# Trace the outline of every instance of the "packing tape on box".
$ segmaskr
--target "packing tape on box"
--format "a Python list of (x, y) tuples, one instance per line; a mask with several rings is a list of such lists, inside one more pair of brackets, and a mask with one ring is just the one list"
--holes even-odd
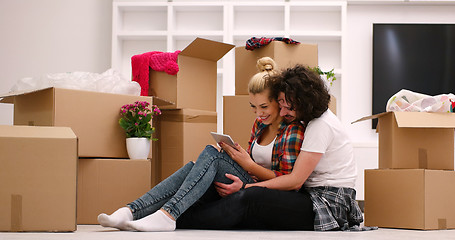
[(17, 232), (22, 230), (22, 195), (18, 195), (14, 194), (12, 195), (11, 196), (11, 231)]
[(444, 217), (444, 219), (438, 219), (438, 228), (439, 230), (443, 230), (447, 229), (447, 221)]
[(419, 148), (418, 151), (418, 160), (419, 168), (422, 169), (427, 169), (428, 165), (427, 149)]
[(175, 122), (180, 122), (199, 123), (216, 123), (217, 119), (216, 115), (211, 116), (207, 115), (189, 115), (171, 114), (164, 114), (160, 116), (160, 120), (164, 121)]

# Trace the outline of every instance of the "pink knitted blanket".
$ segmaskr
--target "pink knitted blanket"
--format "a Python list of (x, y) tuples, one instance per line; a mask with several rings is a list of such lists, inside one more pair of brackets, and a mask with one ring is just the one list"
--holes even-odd
[(170, 52), (164, 52), (154, 51), (136, 55), (134, 55), (131, 59), (133, 80), (139, 83), (141, 87), (141, 96), (148, 96), (149, 84), (149, 67), (156, 71), (163, 71), (171, 75), (174, 75), (178, 73), (179, 69), (177, 62), (178, 54), (182, 51), (178, 50), (172, 53)]

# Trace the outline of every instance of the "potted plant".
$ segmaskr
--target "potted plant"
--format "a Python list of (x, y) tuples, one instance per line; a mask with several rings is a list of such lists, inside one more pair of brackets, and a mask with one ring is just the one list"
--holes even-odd
[(317, 73), (325, 80), (326, 80), (327, 86), (329, 90), (333, 83), (336, 79), (334, 71), (334, 69), (332, 69), (329, 71), (322, 71), (319, 66), (315, 66), (317, 67), (309, 68), (312, 70)]
[(160, 115), (161, 111), (156, 105), (152, 105), (145, 101), (137, 101), (132, 104), (127, 104), (121, 107), (120, 114), (119, 125), (125, 130), (126, 136), (126, 145), (128, 154), (131, 159), (147, 159), (150, 149), (150, 141), (158, 139), (152, 138), (152, 134), (155, 132), (155, 128), (151, 126), (151, 120), (156, 115)]

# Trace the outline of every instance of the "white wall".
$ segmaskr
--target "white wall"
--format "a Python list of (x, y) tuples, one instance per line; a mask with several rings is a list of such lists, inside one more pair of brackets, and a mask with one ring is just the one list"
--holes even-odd
[(361, 117), (371, 115), (372, 89), (372, 23), (455, 23), (455, 6), (438, 6), (394, 5), (390, 6), (380, 5), (349, 5), (347, 9), (347, 47), (345, 53), (347, 57), (343, 67), (342, 100), (341, 112), (342, 120), (351, 136), (354, 143), (356, 158), (358, 162), (359, 177), (356, 188), (357, 189), (358, 199), (364, 199), (363, 186), (363, 170), (377, 168), (377, 135), (371, 128), (371, 121), (367, 121), (354, 124), (349, 123)]
[[(101, 73), (111, 67), (111, 38), (112, 0), (0, 0), (0, 64), (1, 68), (0, 75), (0, 93), (7, 93), (18, 79), (25, 77), (38, 77), (48, 73), (54, 73), (80, 71)], [(12, 125), (12, 106), (8, 104), (0, 104), (0, 124)]]

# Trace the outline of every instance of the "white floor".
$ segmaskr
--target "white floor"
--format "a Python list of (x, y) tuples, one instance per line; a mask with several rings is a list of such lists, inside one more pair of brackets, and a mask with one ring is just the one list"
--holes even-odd
[(218, 240), (231, 239), (246, 239), (250, 240), (277, 239), (283, 240), (306, 239), (318, 239), (325, 240), (330, 239), (345, 240), (357, 239), (380, 240), (416, 240), (423, 239), (430, 240), (455, 239), (455, 230), (424, 231), (391, 229), (381, 229), (372, 231), (360, 232), (316, 232), (294, 231), (219, 231), (197, 230), (177, 230), (173, 232), (143, 233), (145, 232), (123, 232), (108, 228), (104, 228), (98, 225), (79, 225), (77, 231), (73, 233), (0, 233), (0, 240), (30, 239), (37, 240), (69, 239), (74, 240), (97, 240), (101, 239), (118, 240), (125, 239), (132, 240), (139, 239), (162, 240), (187, 239), (202, 240), (214, 239)]

